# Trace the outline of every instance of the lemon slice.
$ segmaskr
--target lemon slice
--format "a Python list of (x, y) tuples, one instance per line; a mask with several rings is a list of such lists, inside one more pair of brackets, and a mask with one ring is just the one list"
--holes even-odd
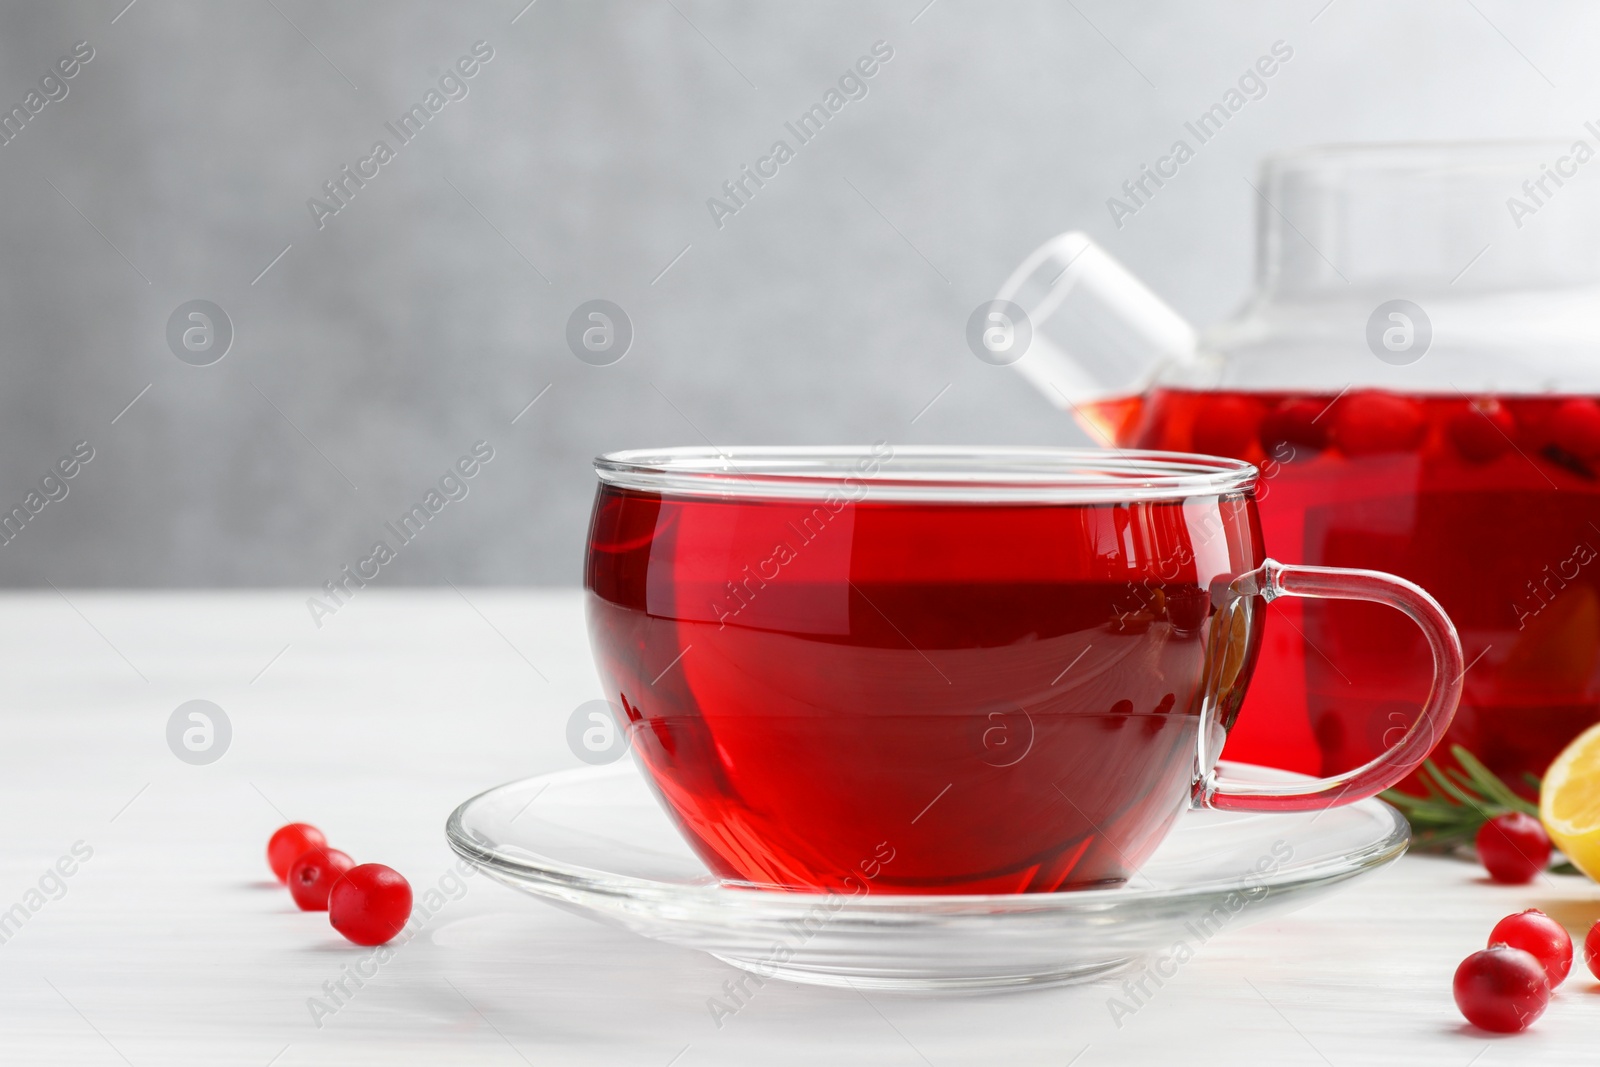
[(1540, 817), (1554, 844), (1581, 870), (1593, 879), (1600, 881), (1600, 724), (1588, 729), (1571, 742), (1552, 763), (1544, 776), (1540, 793)]

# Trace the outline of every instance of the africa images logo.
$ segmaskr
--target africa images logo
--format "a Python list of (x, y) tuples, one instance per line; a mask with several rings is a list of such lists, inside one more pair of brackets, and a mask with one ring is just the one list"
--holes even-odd
[(1242, 111), (1249, 102), (1260, 100), (1269, 93), (1268, 81), (1295, 55), (1293, 47), (1281, 39), (1272, 43), (1268, 54), (1262, 55), (1238, 77), (1235, 85), (1224, 92), (1220, 100), (1183, 125), (1187, 133), (1195, 139), (1193, 146), (1183, 136), (1175, 140), (1167, 153), (1157, 159), (1153, 167), (1143, 164), (1137, 176), (1122, 183), (1122, 191), (1127, 199), (1108, 197), (1106, 204), (1112, 222), (1120, 230), (1127, 219), (1142, 210), (1166, 182), (1177, 177), (1181, 168), (1196, 156), (1198, 148), (1216, 137), (1231, 118)]
[[(1506, 206), (1514, 227), (1520, 230), (1528, 217), (1537, 214), (1558, 191), (1565, 186), (1566, 181), (1578, 177), (1579, 169), (1596, 155), (1595, 147), (1583, 138), (1577, 138), (1570, 146), (1567, 153), (1556, 158), (1553, 163), (1541, 162), (1539, 174), (1523, 182), (1520, 188), (1521, 196), (1514, 195), (1506, 199)], [(1584, 129), (1600, 143), (1600, 128), (1593, 119), (1584, 123)]]
[(382, 138), (374, 141), (370, 154), (357, 160), (354, 169), (346, 163), (333, 178), (324, 182), (322, 187), (327, 199), (308, 198), (307, 207), (319, 231), (325, 227), (328, 219), (343, 210), (368, 181), (377, 177), (381, 169), (397, 157), (398, 148), (407, 145), (419, 135), (430, 120), (444, 110), (448, 103), (466, 98), (470, 91), (469, 83), (494, 56), (494, 49), (485, 41), (480, 40), (471, 45), (470, 54), (459, 58), (454, 65), (438, 78), (437, 88), (430, 88), (419, 103), (414, 104), (395, 120), (384, 124), (396, 141), (395, 147)]
[(78, 41), (73, 45), (71, 54), (59, 58), (50, 70), (39, 79), (38, 88), (29, 90), (24, 96), (21, 103), (6, 110), (0, 107), (0, 146), (8, 145), (52, 103), (64, 100), (70, 92), (69, 82), (95, 57), (95, 49), (86, 41)]
[(797, 148), (815, 139), (830, 120), (844, 109), (848, 102), (864, 99), (869, 93), (868, 81), (894, 57), (894, 48), (881, 39), (871, 46), (871, 54), (862, 56), (825, 91), (820, 102), (810, 106), (793, 121), (784, 123), (785, 128), (795, 141), (793, 146), (783, 137), (774, 141), (767, 154), (758, 158), (752, 167), (748, 164), (742, 165), (739, 174), (721, 185), (725, 198), (711, 197), (705, 201), (712, 219), (719, 231), (725, 224), (725, 219), (737, 214), (768, 181), (777, 176), (782, 166), (795, 158)]
[(412, 543), (448, 505), (465, 499), (470, 491), (470, 483), (495, 456), (494, 447), (486, 441), (479, 440), (438, 478), (436, 486), (430, 486), (419, 501), (413, 504), (396, 519), (384, 522), (384, 536), (373, 542), (368, 555), (342, 567), (337, 574), (322, 584), (323, 596), (312, 595), (305, 601), (312, 623), (320, 630), (325, 617), (333, 616), (352, 599), (356, 593), (378, 578), (384, 568), (399, 558), (400, 550)]

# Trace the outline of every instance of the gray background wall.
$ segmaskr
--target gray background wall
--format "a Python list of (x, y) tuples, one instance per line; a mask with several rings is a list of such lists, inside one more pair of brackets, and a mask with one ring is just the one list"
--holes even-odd
[[(492, 443), (496, 457), (384, 574), (384, 583), (576, 583), (597, 451), (656, 444), (988, 441), (1081, 443), (1083, 436), (1011, 371), (979, 363), (962, 339), (967, 315), (1038, 241), (1067, 228), (1087, 228), (1198, 323), (1225, 315), (1249, 285), (1252, 163), (1263, 152), (1324, 141), (1573, 134), (1600, 112), (1600, 79), (1593, 57), (1600, 11), (1582, 3), (1327, 1), (1198, 3), (1037, 2), (713, 3), (707, 0), (412, 2), (88, 0), (0, 6), (0, 101), (9, 109), (80, 39), (96, 56), (0, 155), (0, 504), (9, 509), (80, 439), (96, 457), (0, 554), (0, 583), (25, 586), (315, 585), (355, 559), (478, 438)], [(1280, 38), (1295, 56), (1146, 209), (1116, 230), (1104, 202)], [(704, 203), (880, 39), (895, 55), (853, 101), (721, 230)], [(320, 231), (305, 202), (370, 145), (478, 39), (495, 58)], [(580, 363), (563, 342), (568, 313), (593, 296), (620, 303), (638, 331), (631, 352), (609, 368)], [(164, 339), (172, 310), (195, 297), (220, 304), (237, 332), (226, 358), (201, 368), (177, 360)]]

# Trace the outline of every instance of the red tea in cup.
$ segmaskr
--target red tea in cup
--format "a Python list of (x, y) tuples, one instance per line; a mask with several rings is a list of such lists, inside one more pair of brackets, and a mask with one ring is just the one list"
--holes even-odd
[[(1121, 884), (1149, 856), (1190, 801), (1273, 811), (1353, 801), (1385, 787), (1426, 754), (1414, 734), (1356, 775), (1281, 794), (1232, 793), (1209, 774), (1247, 686), (1263, 626), (1262, 599), (1282, 594), (1379, 597), (1418, 618), (1443, 663), (1460, 656), (1448, 623), (1421, 591), (1387, 577), (1285, 568), (1266, 560), (1248, 464), (1195, 457), (1050, 449), (877, 449), (627, 452), (602, 459), (586, 569), (591, 636), (608, 698), (623, 710), (633, 750), (668, 811), (710, 869), (725, 880), (772, 888), (887, 893), (1022, 893)], [(1459, 682), (1438, 684), (1422, 723), (1437, 730), (1452, 709)]]

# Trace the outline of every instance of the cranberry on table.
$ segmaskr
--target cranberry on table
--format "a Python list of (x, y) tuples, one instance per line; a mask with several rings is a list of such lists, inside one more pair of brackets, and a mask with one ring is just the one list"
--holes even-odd
[(1554, 990), (1567, 976), (1573, 963), (1573, 947), (1571, 937), (1562, 925), (1538, 909), (1530, 909), (1505, 917), (1495, 926), (1488, 939), (1489, 945), (1502, 944), (1528, 952), (1538, 959), (1546, 974), (1550, 987)]
[(1518, 812), (1499, 815), (1487, 821), (1477, 834), (1475, 842), (1479, 857), (1492, 880), (1507, 884), (1523, 884), (1532, 880), (1547, 866), (1552, 849), (1550, 839), (1538, 819), (1523, 813)]
[(1458, 454), (1467, 462), (1479, 464), (1488, 463), (1511, 451), (1517, 428), (1515, 419), (1504, 405), (1492, 399), (1469, 402), (1451, 416), (1446, 424), (1447, 436)]
[(369, 863), (356, 866), (343, 873), (335, 883), (329, 897), (328, 908), (331, 925), (350, 941), (365, 946), (380, 945), (392, 939), (403, 928), (411, 913), (412, 891), (406, 879), (397, 872), (383, 864)]
[(301, 855), (312, 849), (326, 847), (327, 841), (322, 832), (315, 827), (305, 823), (290, 823), (280, 828), (271, 836), (267, 849), (269, 863), (279, 883), (286, 882), (290, 867)]
[(292, 896), (299, 908), (306, 911), (324, 911), (328, 909), (329, 896), (333, 885), (342, 874), (355, 866), (353, 859), (345, 853), (336, 849), (314, 848), (305, 853), (291, 865), (287, 882)]
[(1453, 980), (1454, 999), (1463, 1016), (1475, 1026), (1494, 1032), (1509, 1033), (1524, 1030), (1546, 1010), (1551, 994), (1549, 981), (1538, 959), (1526, 951), (1504, 945), (1495, 945), (1467, 957), (1458, 967)]
[(1583, 953), (1586, 966), (1596, 978), (1600, 980), (1600, 921), (1597, 921), (1590, 929), (1585, 939)]

